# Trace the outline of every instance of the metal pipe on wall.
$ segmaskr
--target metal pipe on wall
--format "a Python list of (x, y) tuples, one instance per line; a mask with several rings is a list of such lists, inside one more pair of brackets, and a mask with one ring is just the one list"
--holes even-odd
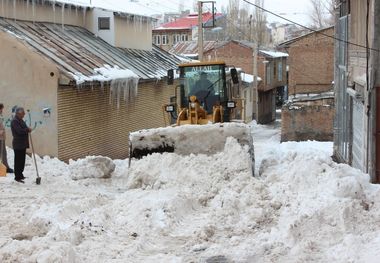
[(369, 158), (371, 158), (369, 165), (369, 171), (372, 178), (375, 183), (380, 183), (380, 55), (379, 51), (380, 45), (380, 16), (377, 14), (380, 14), (380, 0), (373, 0), (373, 18), (372, 41), (370, 56), (371, 61), (370, 66), (371, 78), (369, 78), (371, 83), (369, 93), (369, 100), (370, 106), (368, 110), (370, 111), (370, 128), (368, 132), (370, 141), (368, 145), (369, 149)]

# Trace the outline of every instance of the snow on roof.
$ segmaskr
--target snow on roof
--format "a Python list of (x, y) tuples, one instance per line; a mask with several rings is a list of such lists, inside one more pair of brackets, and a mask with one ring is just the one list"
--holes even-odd
[(286, 57), (290, 56), (287, 53), (275, 51), (260, 50), (260, 54), (261, 53), (265, 55), (267, 55), (274, 58)]
[[(122, 75), (125, 77), (126, 71), (119, 70), (130, 70), (140, 78), (145, 80), (158, 79), (166, 76), (168, 69), (176, 68), (180, 61), (179, 59), (154, 45), (151, 51), (130, 49), (125, 49), (114, 47), (84, 28), (66, 25), (62, 31), (62, 25), (58, 24), (38, 22), (31, 22), (0, 18), (0, 31), (6, 32), (10, 35), (23, 42), (56, 64), (61, 73), (80, 84), (84, 81), (103, 80), (103, 81), (110, 80), (111, 77), (117, 78)], [(108, 70), (104, 71), (105, 65), (111, 65)]]
[(57, 2), (69, 4), (77, 6), (87, 7), (94, 8), (99, 8), (120, 13), (133, 14), (141, 16), (145, 16), (150, 17), (158, 11), (154, 10), (158, 7), (158, 2), (156, 7), (153, 2), (149, 4), (149, 5), (145, 3), (122, 0), (105, 1), (103, 0), (48, 0), (51, 2)]
[(329, 30), (334, 28), (334, 26), (330, 26), (330, 27), (323, 28), (318, 30), (309, 32), (297, 37), (290, 39), (278, 44), (278, 47), (285, 47), (299, 40), (304, 38), (305, 37), (315, 34), (320, 34), (321, 32)]
[[(240, 73), (241, 79), (242, 81), (248, 83), (253, 83), (254, 81), (254, 77), (253, 75), (242, 72)], [(261, 81), (263, 80), (259, 77), (257, 77), (257, 81)]]
[(116, 80), (122, 80), (120, 79), (129, 80), (136, 80), (136, 78), (138, 82), (139, 76), (132, 71), (128, 69), (122, 69), (117, 66), (104, 65), (104, 66), (99, 68), (95, 68), (93, 74), (89, 76), (86, 76), (79, 72), (70, 72), (77, 84), (81, 84), (85, 82), (89, 82), (98, 81), (102, 82)]
[[(156, 28), (157, 30), (168, 29), (190, 29), (198, 25), (198, 15), (196, 14), (191, 14), (185, 17), (181, 18), (180, 18), (175, 21), (167, 23), (164, 24)], [(205, 12), (207, 13), (203, 13), (203, 23), (206, 23), (212, 20), (212, 13), (210, 12)], [(215, 14), (215, 19), (222, 17), (223, 15), (222, 13), (219, 13)]]

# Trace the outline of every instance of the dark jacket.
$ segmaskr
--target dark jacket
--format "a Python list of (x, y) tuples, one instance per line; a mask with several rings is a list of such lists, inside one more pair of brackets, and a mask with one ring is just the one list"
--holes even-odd
[(11, 129), (13, 137), (13, 149), (18, 150), (23, 150), (29, 148), (29, 139), (28, 137), (29, 133), (28, 128), (26, 124), (22, 119), (19, 119), (16, 117), (12, 119), (11, 125)]

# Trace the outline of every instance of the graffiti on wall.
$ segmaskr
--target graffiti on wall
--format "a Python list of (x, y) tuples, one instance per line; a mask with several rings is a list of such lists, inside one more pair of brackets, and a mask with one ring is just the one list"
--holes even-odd
[[(51, 114), (52, 111), (50, 107), (42, 107), (41, 110), (37, 111), (32, 111), (28, 109), (27, 108), (26, 113), (24, 119), (24, 120), (28, 126), (29, 127), (33, 130), (35, 130), (44, 125), (50, 120)], [(16, 110), (18, 106), (16, 104), (12, 109), (12, 113), (10, 117), (4, 119), (4, 126), (8, 128), (12, 127), (11, 126), (11, 122), (15, 115)]]

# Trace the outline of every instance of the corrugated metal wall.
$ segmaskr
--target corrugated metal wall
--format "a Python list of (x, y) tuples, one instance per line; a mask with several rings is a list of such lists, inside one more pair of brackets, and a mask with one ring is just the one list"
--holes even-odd
[(138, 130), (144, 128), (150, 128), (159, 127), (164, 125), (163, 114), (161, 110), (162, 105), (168, 102), (170, 97), (174, 92), (174, 88), (165, 84), (162, 80), (157, 83), (153, 82), (139, 84), (139, 90), (135, 103), (128, 106), (122, 101), (119, 110), (116, 105), (116, 101), (110, 102), (110, 96), (109, 87), (105, 87), (104, 92), (100, 87), (78, 89), (70, 87), (60, 87), (58, 91), (58, 150), (60, 159), (66, 161), (70, 159), (74, 159), (81, 158), (88, 155), (102, 155), (115, 159), (128, 157), (128, 138), (129, 132)]

